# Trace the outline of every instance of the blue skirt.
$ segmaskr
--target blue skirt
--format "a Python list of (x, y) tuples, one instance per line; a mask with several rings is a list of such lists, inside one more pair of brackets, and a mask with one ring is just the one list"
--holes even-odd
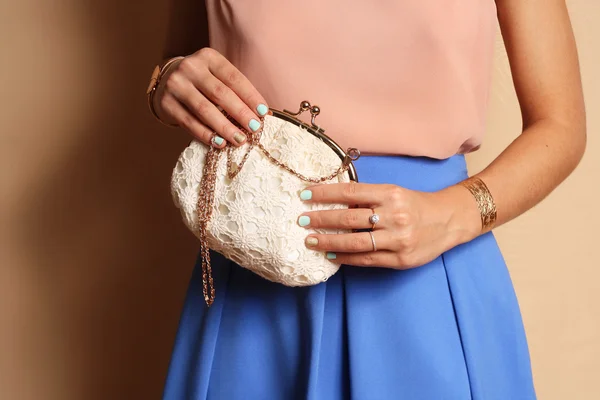
[[(167, 400), (221, 399), (226, 400), (286, 400), (299, 399), (322, 400), (353, 399), (363, 400), (408, 399), (440, 400), (445, 399), (518, 400), (535, 399), (528, 348), (518, 304), (508, 271), (493, 235), (488, 233), (468, 243), (456, 247), (424, 266), (409, 270), (344, 266), (326, 282), (310, 287), (294, 288), (267, 281), (217, 254), (211, 254), (216, 292), (216, 302), (209, 308), (204, 304), (200, 266), (197, 262), (189, 287), (177, 334), (163, 397)], [(437, 191), (468, 177), (464, 156), (455, 156), (446, 160), (393, 156), (363, 156), (355, 163), (360, 181), (367, 183), (389, 183), (420, 191)]]

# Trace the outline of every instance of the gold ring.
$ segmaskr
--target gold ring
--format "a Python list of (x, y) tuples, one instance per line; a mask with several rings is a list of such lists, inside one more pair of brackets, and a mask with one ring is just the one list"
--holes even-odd
[(372, 228), (370, 229), (374, 230), (375, 229), (375, 225), (380, 221), (380, 217), (375, 211), (375, 209), (372, 209), (372, 213), (374, 213), (369, 217), (369, 221), (372, 225)]
[(371, 240), (373, 247), (373, 251), (376, 252), (377, 250), (376, 244), (374, 236), (374, 233), (371, 231), (367, 232), (370, 234)]

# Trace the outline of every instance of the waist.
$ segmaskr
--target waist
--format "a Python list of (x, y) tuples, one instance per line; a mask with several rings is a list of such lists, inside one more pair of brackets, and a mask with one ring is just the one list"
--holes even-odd
[(394, 184), (408, 189), (429, 192), (437, 191), (460, 182), (468, 177), (468, 171), (464, 155), (456, 155), (442, 160), (424, 157), (399, 156), (391, 155), (363, 155), (353, 163), (356, 167), (359, 183)]

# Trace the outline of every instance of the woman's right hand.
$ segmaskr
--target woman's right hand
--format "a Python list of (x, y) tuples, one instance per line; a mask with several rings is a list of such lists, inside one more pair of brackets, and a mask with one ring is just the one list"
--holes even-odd
[(260, 118), (268, 113), (268, 107), (265, 100), (245, 76), (222, 55), (217, 51), (208, 47), (200, 50), (175, 63), (162, 78), (154, 96), (154, 107), (159, 117), (166, 123), (180, 126), (201, 142), (219, 148), (225, 147), (227, 141), (237, 146), (243, 144), (247, 138), (217, 107), (218, 105), (242, 126), (252, 133), (260, 128)]

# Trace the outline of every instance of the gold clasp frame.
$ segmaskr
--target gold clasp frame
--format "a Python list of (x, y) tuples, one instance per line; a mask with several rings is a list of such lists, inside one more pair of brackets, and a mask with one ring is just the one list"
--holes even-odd
[[(309, 101), (304, 100), (300, 104), (299, 110), (295, 112), (285, 109), (282, 111), (271, 108), (270, 109), (274, 116), (278, 117), (299, 126), (303, 127), (310, 133), (328, 145), (331, 149), (335, 151), (342, 161), (344, 165), (348, 165), (349, 178), (354, 181), (358, 181), (356, 170), (352, 162), (356, 160), (360, 157), (360, 151), (355, 148), (350, 148), (345, 151), (332, 139), (326, 135), (324, 129), (319, 126), (315, 123), (317, 117), (321, 112), (319, 105), (311, 105)], [(306, 111), (309, 111), (311, 115), (310, 125), (296, 117)]]

